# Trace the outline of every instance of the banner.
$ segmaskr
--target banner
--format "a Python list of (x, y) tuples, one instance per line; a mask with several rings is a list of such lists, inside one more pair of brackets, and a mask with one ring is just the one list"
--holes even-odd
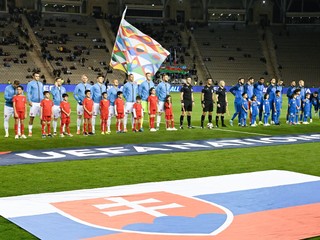
[(110, 67), (126, 72), (128, 74), (134, 74), (135, 82), (140, 83), (145, 79), (145, 74), (149, 72), (153, 75), (157, 72), (162, 63), (167, 57), (170, 53), (165, 49), (156, 41), (133, 26), (124, 19), (126, 11), (125, 8), (120, 24), (111, 57)]

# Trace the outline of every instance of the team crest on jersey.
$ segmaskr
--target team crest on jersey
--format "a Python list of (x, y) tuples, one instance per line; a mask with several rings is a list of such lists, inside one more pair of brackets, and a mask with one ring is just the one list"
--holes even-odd
[[(128, 233), (174, 235), (178, 234), (187, 236), (197, 234), (211, 236), (225, 228), (232, 222), (233, 214), (228, 210), (221, 206), (195, 198), (183, 196), (167, 192), (151, 192), (147, 193), (120, 196), (113, 196), (101, 198), (52, 203), (52, 205), (59, 209), (63, 214), (85, 224), (103, 228), (105, 229)], [(207, 218), (216, 219), (212, 224), (211, 229), (207, 228), (198, 228), (195, 232), (192, 227), (185, 228), (186, 219), (197, 222), (197, 219)], [(162, 225), (163, 227), (160, 233), (154, 225)]]

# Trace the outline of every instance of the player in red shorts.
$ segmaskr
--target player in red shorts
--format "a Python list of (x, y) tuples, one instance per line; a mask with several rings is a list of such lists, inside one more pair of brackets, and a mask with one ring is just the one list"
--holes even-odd
[(109, 115), (109, 111), (110, 101), (106, 98), (108, 97), (107, 92), (103, 92), (102, 95), (102, 100), (100, 102), (100, 108), (101, 126), (101, 135), (109, 134), (111, 133), (107, 131), (107, 124)]
[[(24, 133), (24, 120), (27, 116), (27, 100), (25, 96), (23, 94), (23, 87), (21, 86), (17, 86), (16, 91), (17, 91), (17, 95), (14, 96), (12, 100), (13, 104), (14, 115), (15, 121), (15, 127), (14, 125), (15, 131), (15, 139), (17, 139), (20, 137), (24, 139), (26, 138), (25, 134)], [(19, 134), (19, 123), (20, 125), (20, 133), (22, 134)]]
[(117, 94), (117, 99), (116, 99), (114, 104), (115, 115), (117, 119), (116, 127), (117, 129), (117, 133), (124, 133), (124, 123), (123, 125), (124, 119), (124, 106), (123, 93), (120, 91), (118, 91)]
[(93, 135), (92, 128), (92, 121), (93, 107), (94, 103), (92, 99), (91, 98), (91, 91), (89, 90), (85, 90), (85, 97), (83, 101), (84, 114), (84, 118), (83, 133), (85, 136), (89, 135)]
[(141, 132), (144, 130), (140, 127), (142, 126), (141, 121), (143, 117), (143, 110), (141, 102), (141, 98), (142, 97), (138, 96), (136, 97), (136, 101), (133, 106), (134, 125), (134, 131), (137, 132)]
[(61, 116), (60, 133), (60, 137), (64, 137), (63, 131), (64, 127), (66, 131), (68, 135), (68, 136), (72, 137), (73, 136), (70, 132), (70, 126), (69, 128), (70, 123), (70, 119), (71, 111), (70, 104), (68, 101), (68, 94), (65, 93), (61, 95), (63, 99), (60, 104)]
[(172, 99), (170, 95), (167, 95), (166, 97), (164, 106), (165, 110), (166, 128), (166, 130), (170, 131), (174, 131), (178, 130), (174, 127), (174, 119), (172, 105)]
[[(51, 137), (52, 137), (51, 132), (51, 124), (52, 114), (53, 116), (52, 108), (54, 105), (53, 101), (51, 100), (50, 99), (50, 93), (49, 91), (45, 91), (43, 92), (44, 98), (40, 103), (40, 117), (42, 125), (42, 137), (45, 138), (46, 136)], [(45, 128), (47, 125), (47, 136), (46, 133)]]
[(149, 119), (150, 131), (154, 132), (158, 130), (155, 129), (154, 122), (155, 124), (155, 118), (158, 111), (158, 97), (156, 96), (156, 92), (155, 88), (150, 88), (149, 92), (148, 103), (148, 109)]

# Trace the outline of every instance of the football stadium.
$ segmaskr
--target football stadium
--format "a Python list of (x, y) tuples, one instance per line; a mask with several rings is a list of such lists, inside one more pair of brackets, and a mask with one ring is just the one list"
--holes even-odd
[(3, 0), (0, 4), (0, 115), (0, 217), (0, 239), (8, 240), (23, 239), (74, 240), (78, 239), (111, 240), (201, 240), (232, 239), (320, 239), (320, 71), (318, 60), (320, 53), (320, 2), (316, 0), (144, 0)]

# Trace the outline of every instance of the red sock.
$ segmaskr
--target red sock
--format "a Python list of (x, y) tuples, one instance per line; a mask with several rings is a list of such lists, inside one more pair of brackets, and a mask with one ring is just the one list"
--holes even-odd
[(51, 124), (49, 122), (47, 125), (47, 130), (48, 134), (51, 134)]
[(106, 132), (107, 122), (107, 120), (104, 120), (103, 123), (103, 131)]
[(15, 131), (15, 135), (18, 135), (18, 124), (15, 124), (14, 127)]
[(60, 134), (63, 134), (63, 129), (64, 125), (65, 124), (61, 123), (60, 128)]
[(124, 131), (124, 126), (123, 122), (120, 122), (120, 131)]
[(45, 123), (42, 123), (42, 133), (44, 136), (45, 132)]
[(66, 124), (65, 128), (68, 134), (70, 134), (70, 129), (69, 124)]
[(172, 118), (171, 123), (171, 127), (174, 128), (174, 120)]
[[(24, 135), (24, 124), (20, 124), (21, 135)], [(18, 131), (17, 130), (17, 132), (18, 132)]]
[(87, 127), (87, 124), (85, 122), (83, 125), (83, 132), (88, 132), (86, 131)]
[(92, 124), (90, 122), (88, 125), (88, 131), (91, 132), (92, 132)]
[(154, 128), (154, 124), (155, 118), (154, 117), (150, 117), (150, 127), (153, 128)]

